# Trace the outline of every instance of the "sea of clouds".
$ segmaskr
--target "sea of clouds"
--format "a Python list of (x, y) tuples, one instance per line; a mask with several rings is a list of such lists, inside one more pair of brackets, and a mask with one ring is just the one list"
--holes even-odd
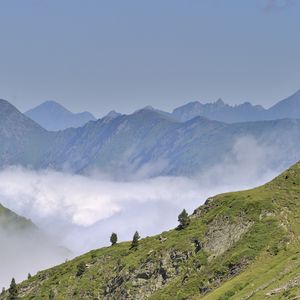
[[(89, 175), (79, 175), (49, 170), (43, 170), (37, 171), (15, 166), (8, 167), (0, 172), (0, 203), (17, 213), (30, 219), (43, 231), (54, 239), (57, 244), (66, 247), (71, 250), (74, 256), (101, 246), (109, 245), (109, 237), (112, 232), (116, 232), (121, 240), (129, 240), (137, 229), (142, 237), (152, 235), (176, 227), (178, 215), (184, 207), (191, 213), (194, 209), (202, 204), (210, 196), (223, 192), (250, 188), (265, 183), (281, 172), (284, 164), (274, 167), (272, 163), (276, 151), (268, 147), (259, 145), (252, 137), (246, 137), (238, 140), (232, 150), (226, 157), (222, 163), (214, 166), (202, 173), (192, 177), (160, 177), (148, 178), (144, 176), (130, 181), (119, 181), (107, 179), (108, 177), (98, 176), (96, 172)], [(50, 267), (61, 258), (52, 258), (49, 254), (49, 261), (44, 264), (27, 254), (26, 259), (29, 263), (26, 270), (20, 266), (19, 272), (14, 268), (1, 268), (2, 278), (0, 275), (0, 283), (7, 285), (9, 279), (14, 275), (20, 281), (29, 270), (33, 273), (41, 268)], [(15, 239), (11, 247), (18, 247)], [(0, 255), (0, 266), (2, 264)]]

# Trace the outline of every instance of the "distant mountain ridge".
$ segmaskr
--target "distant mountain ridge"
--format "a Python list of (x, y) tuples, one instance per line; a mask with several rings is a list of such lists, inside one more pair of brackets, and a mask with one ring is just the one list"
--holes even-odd
[(65, 108), (60, 104), (54, 101), (47, 101), (26, 112), (25, 111), (25, 115), (32, 119), (34, 121), (47, 130), (52, 131), (64, 130), (64, 129), (72, 127), (76, 128), (85, 125), (87, 122), (97, 120), (91, 113), (87, 112), (77, 113), (73, 113)]
[[(227, 104), (221, 99), (211, 103), (202, 103), (198, 101), (190, 102), (174, 109), (171, 113), (154, 108), (150, 105), (136, 111), (136, 112), (143, 109), (152, 110), (164, 116), (183, 122), (190, 120), (195, 117), (200, 116), (213, 120), (228, 123), (244, 122), (270, 120), (283, 119), (283, 118), (300, 119), (300, 89), (298, 91), (285, 99), (280, 101), (268, 109), (260, 105), (254, 105), (249, 102), (245, 102), (237, 105), (231, 105)], [(87, 122), (97, 120), (90, 112), (73, 113), (55, 101), (47, 101), (24, 113), (28, 117), (47, 130), (54, 131), (63, 130), (69, 128), (76, 128), (84, 126)], [(119, 116), (121, 114), (113, 110), (107, 114), (110, 118)]]
[(70, 128), (63, 131), (53, 132), (47, 131), (22, 114), (14, 106), (3, 100), (0, 104), (0, 167), (12, 165), (19, 165), (36, 169), (53, 168), (57, 170), (65, 170), (75, 173), (84, 173), (96, 169), (111, 176), (123, 179), (129, 179), (151, 177), (159, 175), (191, 175), (195, 174), (220, 163), (233, 151), (237, 141), (246, 137), (251, 137), (261, 147), (276, 149), (272, 163), (282, 168), (300, 159), (300, 120), (289, 119), (252, 122), (235, 123), (229, 124), (200, 117), (196, 117), (186, 122), (182, 122), (151, 108), (142, 109), (130, 115), (121, 115), (117, 113), (112, 113), (99, 120), (88, 122), (85, 126), (78, 128)]
[(242, 104), (233, 106), (226, 104), (220, 99), (216, 102), (203, 104), (197, 101), (188, 103), (173, 110), (171, 114), (174, 117), (183, 122), (191, 119), (197, 116), (202, 116), (210, 119), (228, 123), (254, 121), (271, 120), (287, 118), (293, 118), (300, 119), (300, 90), (289, 97), (279, 102), (270, 108), (266, 109), (259, 105), (252, 105), (249, 101)]

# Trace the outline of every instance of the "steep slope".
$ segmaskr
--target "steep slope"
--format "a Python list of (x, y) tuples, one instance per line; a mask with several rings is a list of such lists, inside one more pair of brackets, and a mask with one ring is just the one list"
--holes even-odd
[(26, 278), (28, 273), (43, 269), (62, 262), (72, 254), (65, 248), (59, 246), (56, 242), (29, 220), (18, 215), (0, 204), (0, 242), (1, 248), (0, 263), (1, 267), (0, 278), (0, 286), (7, 286), (12, 277), (14, 277), (18, 280), (22, 280)]
[(92, 120), (96, 120), (92, 114), (88, 112), (77, 113), (73, 113), (68, 110), (64, 107), (58, 103), (54, 101), (47, 101), (26, 112), (24, 114), (33, 120), (44, 128), (50, 131), (54, 131), (63, 130), (67, 128), (73, 127), (75, 128), (80, 127), (84, 125), (88, 122)]
[(15, 107), (5, 100), (0, 100), (0, 166), (2, 167), (8, 165), (19, 164), (29, 166), (36, 166), (41, 161), (43, 153), (49, 148), (51, 142), (48, 137), (51, 135), (37, 124), (18, 111)]
[(300, 117), (300, 90), (294, 94), (287, 98), (279, 102), (273, 106), (268, 110), (268, 119), (289, 118), (295, 118), (299, 119)]
[(111, 119), (104, 118), (78, 129), (70, 129), (56, 134), (55, 138), (49, 151), (45, 156), (43, 168), (49, 165), (57, 169), (67, 166), (72, 172), (83, 172), (96, 168), (113, 176), (126, 177), (136, 176), (175, 175), (190, 175), (202, 171), (223, 161), (231, 153), (237, 141), (246, 137), (254, 139), (262, 147), (274, 147), (273, 156), (269, 159), (286, 166), (296, 162), (300, 157), (300, 121), (288, 120), (268, 121), (227, 124), (198, 117), (183, 123), (174, 120), (164, 116), (152, 110), (144, 109), (130, 115), (124, 115)]
[(6, 208), (0, 204), (0, 230), (12, 231), (27, 230), (37, 230), (37, 228), (31, 221), (16, 214), (10, 210)]
[[(49, 154), (47, 154), (48, 162), (53, 166), (58, 169), (62, 166), (66, 166), (76, 172), (97, 168), (104, 172), (111, 174), (122, 174), (123, 177), (128, 176), (133, 173), (143, 165), (151, 161), (156, 162), (158, 157), (153, 153), (160, 139), (169, 132), (178, 127), (180, 123), (149, 109), (143, 109), (131, 115), (123, 115), (112, 118), (107, 116), (95, 122), (91, 122), (79, 129), (70, 129), (57, 134)], [(161, 165), (160, 173), (166, 165)]]
[[(55, 299), (218, 299), (296, 299), (300, 294), (300, 282), (299, 278), (300, 266), (299, 244), (300, 228), (300, 162), (269, 183), (255, 189), (219, 195), (207, 200), (205, 204), (194, 211), (188, 228), (172, 230), (153, 237), (148, 237), (141, 240), (137, 249), (130, 249), (130, 243), (127, 242), (93, 251), (64, 264), (42, 272), (19, 285), (19, 293), (22, 299), (48, 299), (50, 294), (55, 295)], [(1, 299), (7, 299), (7, 294), (3, 294)]]

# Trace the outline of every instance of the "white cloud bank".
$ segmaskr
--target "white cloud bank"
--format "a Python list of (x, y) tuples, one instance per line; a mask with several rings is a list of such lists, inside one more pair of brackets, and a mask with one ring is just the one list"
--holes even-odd
[(0, 203), (19, 214), (31, 219), (41, 228), (55, 237), (57, 241), (72, 250), (76, 254), (101, 246), (108, 244), (110, 232), (117, 232), (121, 240), (130, 239), (135, 230), (139, 230), (142, 236), (151, 235), (173, 227), (177, 224), (177, 216), (184, 207), (190, 212), (204, 202), (208, 196), (228, 191), (244, 189), (259, 185), (269, 180), (279, 173), (280, 169), (272, 169), (272, 162), (276, 154), (275, 150), (258, 145), (254, 139), (247, 137), (239, 140), (222, 164), (217, 165), (193, 178), (175, 177), (158, 177), (150, 179), (144, 179), (127, 182), (121, 182), (106, 180), (95, 175), (89, 176), (76, 175), (49, 170), (37, 171), (29, 170), (19, 167), (10, 167), (0, 172)]

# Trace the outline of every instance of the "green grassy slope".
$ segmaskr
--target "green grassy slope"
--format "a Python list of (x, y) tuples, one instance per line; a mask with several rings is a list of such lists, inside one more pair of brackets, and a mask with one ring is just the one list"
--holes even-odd
[[(195, 210), (190, 224), (186, 229), (164, 232), (160, 235), (142, 239), (137, 250), (130, 250), (130, 243), (126, 242), (110, 247), (95, 250), (66, 263), (48, 270), (40, 272), (35, 276), (19, 285), (20, 299), (49, 299), (49, 294), (54, 294), (56, 299), (211, 299), (296, 299), (300, 294), (300, 246), (299, 242), (300, 230), (300, 162), (268, 184), (251, 190), (224, 194), (208, 199), (206, 204)], [(77, 276), (77, 266), (82, 262), (86, 268), (82, 275)], [(6, 295), (1, 296), (6, 300)]]
[(25, 218), (18, 215), (0, 204), (0, 230), (4, 230), (6, 231), (13, 230), (17, 231), (22, 230), (37, 230), (37, 227), (29, 220)]

